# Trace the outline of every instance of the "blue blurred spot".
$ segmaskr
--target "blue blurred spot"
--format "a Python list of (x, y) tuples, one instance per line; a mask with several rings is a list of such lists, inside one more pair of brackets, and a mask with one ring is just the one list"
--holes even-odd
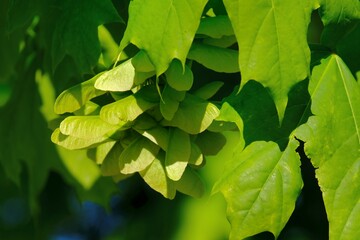
[(0, 207), (0, 219), (4, 226), (13, 227), (25, 223), (28, 218), (29, 220), (29, 212), (26, 201), (24, 199), (20, 198), (10, 198), (5, 201)]

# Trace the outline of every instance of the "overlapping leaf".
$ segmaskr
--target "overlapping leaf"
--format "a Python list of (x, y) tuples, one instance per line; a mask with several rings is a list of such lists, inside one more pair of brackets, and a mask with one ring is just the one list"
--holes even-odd
[(243, 150), (241, 146), (236, 149), (233, 158), (229, 160), (224, 173), (215, 186), (215, 191), (220, 190), (224, 195), (228, 205), (227, 210), (227, 214), (232, 226), (230, 237), (231, 240), (242, 239), (266, 231), (272, 232), (277, 237), (289, 219), (295, 206), (295, 202), (299, 194), (302, 187), (302, 182), (300, 168), (300, 160), (295, 150), (298, 146), (298, 142), (293, 138), (283, 153), (281, 152), (277, 144), (273, 142), (267, 142), (259, 141), (251, 144)]
[(120, 44), (120, 49), (124, 49), (129, 43), (132, 43), (141, 49), (145, 50), (155, 67), (157, 76), (166, 71), (172, 59), (177, 58), (184, 64), (187, 55), (199, 24), (202, 12), (207, 1), (205, 0), (186, 0), (182, 1), (166, 0), (134, 0), (130, 2), (129, 11), (129, 18), (128, 25), (123, 38)]
[(337, 55), (332, 55), (322, 61), (320, 65), (314, 68), (312, 76), (309, 85), (309, 91), (312, 98), (312, 103), (311, 110), (315, 116), (310, 117), (306, 125), (304, 125), (295, 133), (299, 138), (305, 141), (305, 152), (311, 158), (313, 165), (317, 168), (316, 175), (323, 194), (324, 201), (330, 226), (330, 239), (356, 239), (360, 238), (359, 226), (360, 214), (359, 202), (360, 200), (360, 134), (359, 130), (360, 126), (360, 88), (349, 70), (341, 59)]
[(273, 98), (274, 97), (280, 121), (283, 117), (287, 102), (287, 94), (291, 87), (298, 82), (306, 78), (309, 74), (310, 52), (307, 43), (306, 34), (313, 6), (311, 1), (292, 0), (286, 1), (277, 1), (263, 0), (255, 2), (249, 1), (224, 0), (224, 2), (234, 29), (239, 45), (239, 64), (242, 77), (242, 86), (252, 79), (261, 82), (264, 86), (269, 88)]
[(344, 21), (348, 21), (353, 18), (355, 18), (360, 19), (360, 2), (357, 0), (340, 0), (342, 1), (334, 0), (319, 0), (319, 2), (321, 6), (320, 11), (321, 9), (322, 20), (326, 25), (330, 23), (339, 23)]

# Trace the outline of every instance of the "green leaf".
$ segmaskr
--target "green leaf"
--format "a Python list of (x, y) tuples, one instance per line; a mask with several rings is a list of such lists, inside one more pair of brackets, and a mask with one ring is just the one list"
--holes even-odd
[(101, 172), (103, 175), (104, 176), (115, 176), (121, 174), (120, 172), (119, 163), (119, 157), (122, 153), (124, 151), (124, 147), (122, 146), (121, 142), (116, 142), (106, 156), (103, 161), (101, 165)]
[(322, 20), (325, 25), (332, 23), (336, 23), (345, 22), (355, 18), (359, 19), (360, 17), (360, 2), (357, 0), (344, 0), (340, 1), (334, 0), (319, 0), (320, 6), (320, 11)]
[(208, 68), (217, 72), (234, 73), (239, 72), (239, 68), (238, 59), (239, 52), (235, 50), (203, 44), (193, 44), (188, 54), (188, 58), (193, 60), (203, 65)]
[(93, 160), (96, 164), (102, 164), (104, 160), (116, 143), (116, 141), (110, 141), (99, 145), (95, 148), (88, 149), (87, 152), (88, 157)]
[(316, 176), (322, 191), (330, 229), (330, 239), (356, 239), (360, 238), (360, 233), (358, 230), (358, 225), (360, 217), (360, 210), (358, 206), (360, 199), (360, 155), (359, 151), (360, 145), (360, 87), (343, 61), (334, 54), (323, 60), (321, 64), (315, 67), (309, 85), (309, 90), (312, 100), (311, 110), (314, 116), (310, 117), (307, 123), (298, 129), (295, 134), (299, 138), (305, 142), (305, 151), (316, 169)]
[(168, 85), (165, 85), (165, 86), (162, 93), (162, 101), (160, 101), (160, 110), (162, 115), (165, 119), (170, 121), (174, 116), (178, 109), (181, 100), (182, 101), (185, 97), (185, 92), (183, 91), (181, 92), (174, 89)]
[(185, 132), (177, 128), (171, 128), (169, 134), (168, 147), (166, 152), (165, 161), (165, 166), (168, 177), (172, 180), (177, 181), (180, 179), (184, 172), (189, 160), (191, 152), (191, 148), (190, 135)]
[(168, 68), (165, 73), (167, 83), (173, 88), (178, 91), (188, 91), (192, 87), (193, 81), (193, 74), (190, 68), (186, 65), (183, 67), (179, 61), (177, 60), (173, 60)]
[(119, 157), (119, 166), (121, 174), (129, 174), (141, 171), (147, 168), (154, 160), (159, 151), (160, 148), (152, 142), (146, 138), (141, 136), (136, 139), (123, 151)]
[(205, 100), (209, 99), (217, 93), (225, 83), (218, 81), (212, 81), (212, 82), (205, 85), (193, 92), (193, 96), (194, 95), (201, 98)]
[(51, 136), (51, 140), (52, 142), (70, 150), (85, 149), (97, 146), (98, 145), (107, 141), (110, 141), (109, 137), (105, 136), (103, 136), (95, 138), (81, 138), (62, 134), (59, 128), (55, 129)]
[(126, 129), (127, 127), (123, 126), (127, 123), (123, 123), (118, 125), (112, 125), (102, 120), (101, 120), (99, 116), (69, 116), (62, 121), (59, 128), (62, 134), (74, 136), (74, 137), (87, 139), (88, 138), (97, 138), (105, 136), (110, 136), (116, 131), (122, 129)]
[(310, 51), (307, 42), (307, 31), (313, 6), (312, 1), (300, 1), (296, 0), (282, 1), (273, 1), (265, 0), (257, 1), (255, 5), (252, 1), (223, 0), (234, 28), (239, 47), (239, 63), (241, 74), (241, 85), (244, 86), (248, 81), (253, 80), (259, 81), (270, 90), (271, 94), (275, 101), (280, 121), (283, 118), (287, 102), (287, 96), (290, 88), (298, 82), (305, 79), (309, 75)]
[(75, 61), (81, 72), (90, 72), (92, 68), (98, 61), (101, 51), (101, 50), (98, 38), (98, 26), (105, 23), (122, 21), (116, 10), (110, 0), (98, 0), (88, 1), (82, 0), (74, 1), (66, 0), (64, 1), (56, 2), (55, 6), (51, 6), (59, 10), (59, 15), (55, 22), (52, 41), (52, 65), (54, 70), (63, 59), (67, 55), (71, 56)]
[(145, 130), (135, 128), (137, 127), (135, 125), (134, 129), (143, 136), (145, 137), (160, 147), (165, 151), (167, 151), (168, 145), (169, 136), (169, 132), (168, 129), (161, 127), (160, 126)]
[(165, 159), (164, 161), (165, 156), (164, 155), (161, 151), (148, 168), (140, 172), (140, 175), (149, 186), (160, 193), (165, 197), (170, 199), (174, 198), (176, 193), (175, 184), (167, 177), (165, 168), (164, 163)]
[(155, 67), (157, 76), (165, 72), (171, 61), (175, 58), (179, 59), (184, 66), (186, 57), (189, 50), (199, 24), (203, 9), (207, 1), (205, 0), (188, 0), (184, 1), (162, 0), (132, 0), (129, 6), (129, 18), (127, 27), (123, 38), (120, 44), (120, 49), (124, 49), (130, 42), (139, 48), (145, 50)]
[(281, 152), (277, 144), (273, 142), (254, 142), (244, 149), (240, 148), (236, 148), (234, 157), (228, 162), (224, 173), (214, 187), (215, 192), (220, 190), (224, 196), (228, 204), (227, 211), (228, 218), (232, 227), (230, 235), (230, 240), (241, 239), (266, 231), (271, 232), (277, 238), (290, 217), (294, 209), (296, 200), (303, 186), (300, 168), (300, 160), (295, 150), (299, 145), (296, 139), (292, 139), (284, 152)]
[(104, 73), (96, 80), (95, 84), (95, 88), (100, 90), (107, 91), (118, 91), (122, 92), (131, 90), (133, 88), (137, 85), (139, 85), (147, 79), (155, 74), (154, 72), (150, 72), (146, 73), (136, 71), (132, 63), (132, 59), (130, 59), (112, 69)]
[(191, 142), (191, 151), (189, 159), (189, 164), (195, 165), (196, 166), (200, 166), (203, 162), (204, 159), (203, 156), (201, 149), (193, 142)]
[(72, 87), (62, 92), (57, 98), (54, 105), (54, 111), (58, 114), (62, 114), (68, 112), (73, 112), (79, 109), (84, 105), (91, 99), (98, 96), (105, 94), (106, 92), (95, 89), (94, 85), (96, 81), (101, 75), (101, 73), (88, 80)]
[(150, 60), (148, 55), (144, 50), (140, 50), (132, 59), (132, 64), (134, 67), (136, 71), (143, 72), (153, 72), (155, 71), (155, 67), (154, 66)]
[(229, 36), (234, 35), (234, 32), (229, 18), (225, 15), (218, 15), (220, 16), (202, 18), (199, 27), (196, 34), (200, 34), (208, 36), (212, 38), (220, 38), (224, 36)]
[(196, 198), (198, 198), (202, 197), (205, 191), (204, 184), (201, 180), (201, 179), (197, 174), (197, 173), (190, 168), (187, 168), (183, 174), (182, 178), (178, 181), (175, 182), (175, 185), (178, 191)]
[(111, 103), (103, 107), (100, 112), (100, 117), (105, 121), (111, 124), (121, 124), (122, 122), (126, 122), (135, 120), (138, 116), (154, 106), (158, 105), (159, 101), (159, 97), (155, 89), (151, 86), (147, 86), (142, 88), (134, 94), (119, 100), (113, 103)]
[[(204, 131), (213, 121), (219, 114), (219, 109), (215, 105), (195, 96), (187, 93), (185, 98), (180, 104), (178, 110), (171, 121), (162, 120), (162, 124), (166, 126), (172, 126), (177, 127), (190, 134), (196, 134)], [(188, 117), (191, 116), (191, 118)]]

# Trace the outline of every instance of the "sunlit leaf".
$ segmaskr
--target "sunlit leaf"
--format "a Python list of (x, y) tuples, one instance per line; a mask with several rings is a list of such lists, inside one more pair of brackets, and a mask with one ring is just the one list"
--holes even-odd
[(284, 152), (281, 152), (277, 144), (273, 142), (254, 142), (244, 149), (238, 148), (235, 151), (234, 157), (227, 162), (227, 166), (222, 176), (215, 186), (213, 191), (221, 191), (225, 198), (228, 204), (227, 211), (228, 218), (232, 226), (230, 237), (231, 240), (242, 239), (266, 231), (272, 232), (276, 238), (278, 236), (290, 217), (295, 207), (295, 203), (302, 187), (302, 181), (300, 169), (300, 160), (298, 155), (295, 151), (299, 144), (296, 139), (292, 139)]
[(233, 73), (239, 72), (239, 68), (238, 59), (239, 52), (235, 50), (224, 48), (203, 44), (193, 44), (188, 54), (188, 58), (193, 60), (205, 66), (205, 67), (218, 72)]
[(163, 152), (156, 157), (149, 167), (142, 171), (140, 173), (141, 176), (148, 185), (152, 188), (160, 193), (165, 197), (170, 199), (174, 198), (176, 193), (175, 184), (167, 177), (166, 172), (164, 165), (164, 157), (165, 159)]
[[(219, 114), (219, 109), (215, 105), (193, 95), (187, 94), (184, 100), (180, 104), (178, 110), (171, 121), (162, 120), (162, 124), (177, 127), (188, 133), (192, 134), (196, 134), (204, 131), (212, 122)], [(191, 118), (188, 117), (191, 116)]]
[(191, 151), (189, 159), (189, 164), (191, 164), (197, 166), (201, 165), (202, 164), (204, 159), (201, 150), (195, 143), (191, 142)]
[(360, 238), (360, 233), (358, 229), (358, 225), (360, 217), (359, 203), (360, 199), (360, 135), (359, 131), (360, 123), (360, 87), (343, 61), (337, 55), (332, 55), (322, 61), (321, 64), (315, 67), (309, 85), (309, 90), (312, 100), (311, 111), (315, 116), (310, 117), (307, 123), (296, 131), (296, 136), (305, 142), (305, 151), (316, 169), (316, 176), (322, 191), (330, 229), (330, 239), (355, 239)]
[(191, 148), (190, 135), (185, 132), (177, 128), (171, 128), (169, 134), (168, 147), (166, 152), (165, 161), (165, 166), (168, 177), (176, 182), (180, 179), (184, 172), (189, 160), (191, 152)]
[(62, 134), (59, 128), (52, 133), (51, 138), (52, 142), (61, 146), (67, 149), (73, 150), (80, 149), (84, 149), (96, 146), (96, 145), (112, 140), (105, 136), (103, 136), (95, 138), (80, 138)]
[(124, 151), (124, 147), (122, 146), (120, 142), (116, 142), (106, 156), (103, 161), (101, 165), (101, 173), (105, 176), (113, 176), (121, 174), (120, 172), (119, 163), (119, 158), (123, 151)]
[(140, 50), (131, 60), (134, 67), (136, 71), (143, 72), (153, 72), (155, 71), (155, 67), (154, 66), (151, 62), (147, 54), (144, 50)]
[(69, 116), (62, 121), (59, 128), (62, 134), (69, 135), (80, 138), (97, 138), (101, 137), (105, 135), (109, 136), (117, 130), (122, 128), (126, 130), (125, 123), (118, 125), (112, 125), (102, 120), (101, 120), (99, 116)]
[(205, 0), (188, 0), (184, 1), (162, 0), (132, 0), (129, 6), (129, 18), (127, 27), (123, 38), (120, 44), (120, 49), (124, 49), (130, 42), (139, 48), (145, 50), (155, 67), (157, 76), (166, 71), (171, 61), (175, 58), (179, 59), (184, 66), (186, 57), (199, 24), (203, 9), (207, 1)]
[(158, 126), (160, 127), (156, 127), (149, 129), (145, 130), (134, 128), (135, 130), (143, 136), (147, 138), (154, 143), (160, 147), (165, 151), (166, 151), (168, 147), (169, 135), (169, 130), (165, 128)]
[(79, 109), (92, 98), (105, 94), (106, 92), (95, 89), (94, 85), (96, 81), (102, 74), (102, 72), (89, 80), (85, 81), (80, 84), (74, 86), (62, 92), (57, 98), (54, 105), (54, 111), (58, 114), (62, 114), (68, 112), (73, 112)]
[(310, 1), (300, 1), (296, 0), (282, 1), (276, 1), (262, 0), (255, 3), (251, 1), (223, 0), (232, 23), (239, 47), (239, 64), (241, 72), (241, 85), (243, 86), (250, 80), (256, 80), (269, 89), (275, 101), (280, 121), (283, 117), (287, 103), (287, 95), (291, 87), (300, 81), (305, 79), (309, 75), (310, 51), (307, 42), (307, 32), (314, 3)]
[(88, 157), (92, 159), (96, 164), (102, 164), (104, 160), (108, 154), (114, 146), (116, 142), (117, 141), (108, 141), (110, 142), (106, 142), (99, 145), (95, 148), (88, 149), (87, 152)]
[(103, 120), (108, 122), (112, 124), (119, 124), (122, 122), (126, 122), (135, 120), (139, 115), (143, 113), (147, 110), (157, 105), (159, 101), (159, 97), (155, 89), (149, 86), (150, 87), (144, 87), (134, 94), (119, 100), (113, 103), (111, 103), (103, 107), (100, 112), (100, 116)]
[(103, 73), (96, 81), (94, 86), (97, 89), (105, 91), (118, 91), (122, 92), (131, 90), (134, 86), (142, 83), (148, 78), (154, 75), (154, 73), (147, 73), (137, 72), (134, 67), (132, 63), (132, 59), (130, 59), (112, 69)]
[(142, 137), (139, 137), (129, 145), (121, 154), (119, 158), (119, 166), (121, 174), (129, 174), (141, 171), (148, 167), (154, 160), (159, 151), (160, 148), (152, 142), (146, 138)]

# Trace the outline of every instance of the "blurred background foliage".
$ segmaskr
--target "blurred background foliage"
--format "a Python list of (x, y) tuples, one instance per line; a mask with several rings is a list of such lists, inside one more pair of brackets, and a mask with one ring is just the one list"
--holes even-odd
[[(224, 133), (228, 142), (217, 156), (207, 158), (207, 166), (199, 171), (207, 188), (207, 195), (200, 199), (194, 199), (180, 194), (172, 201), (166, 199), (148, 187), (140, 177), (133, 177), (116, 184), (112, 179), (102, 177), (98, 168), (88, 157), (84, 151), (68, 151), (52, 144), (50, 138), (53, 122), (57, 117), (53, 112), (53, 106), (56, 96), (65, 89), (87, 79), (94, 74), (110, 67), (118, 54), (117, 49), (126, 25), (129, 0), (94, 0), (90, 2), (81, 0), (76, 1), (36, 0), (1, 0), (0, 5), (0, 190), (0, 238), (9, 240), (22, 239), (51, 239), (55, 240), (116, 239), (132, 240), (145, 239), (169, 239), (220, 240), (227, 239), (230, 227), (226, 217), (226, 206), (221, 194), (211, 195), (211, 187), (221, 173), (221, 159), (226, 160), (237, 140), (235, 134), (231, 132)], [(327, 222), (321, 197), (310, 162), (302, 154), (302, 169), (305, 186), (297, 204), (295, 212), (279, 239), (327, 239)], [(193, 68), (195, 79), (214, 79), (223, 81), (225, 85), (218, 97), (220, 99), (230, 94), (234, 86), (238, 84), (238, 74), (223, 74), (214, 72), (194, 63)], [(309, 30), (309, 42), (318, 43), (322, 27), (316, 12)], [(212, 0), (208, 3), (216, 7), (218, 12), (225, 12), (221, 1)], [(271, 234), (263, 233), (251, 239), (272, 239)]]

